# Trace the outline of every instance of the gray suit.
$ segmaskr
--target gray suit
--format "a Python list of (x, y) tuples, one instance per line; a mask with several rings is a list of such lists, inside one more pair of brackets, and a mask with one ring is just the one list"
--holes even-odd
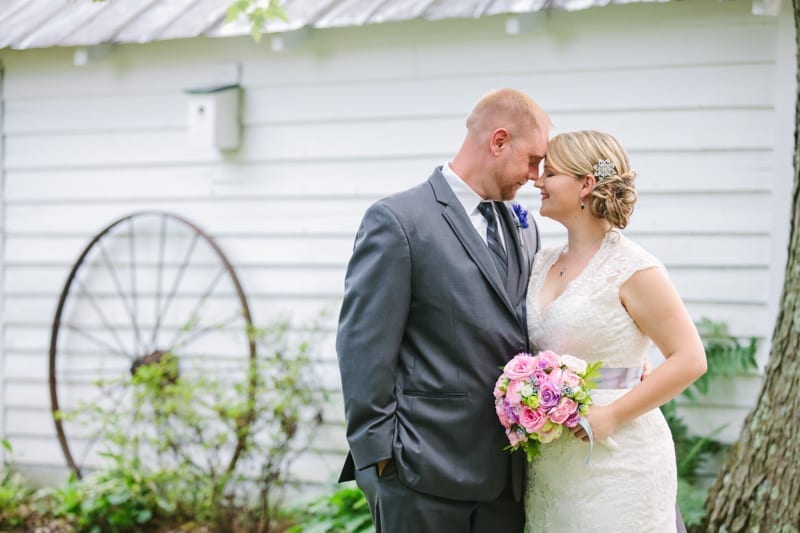
[(502, 450), (508, 443), (495, 414), (492, 391), (501, 366), (517, 352), (529, 350), (524, 304), (531, 263), (540, 243), (533, 219), (528, 229), (517, 228), (515, 215), (502, 203), (496, 204), (501, 217), (509, 259), (509, 280), (501, 280), (489, 251), (438, 168), (429, 180), (411, 189), (379, 201), (368, 209), (359, 228), (347, 273), (336, 344), (344, 394), (348, 440), (351, 451), (340, 480), (353, 479), (354, 473), (391, 457), (400, 483), (416, 492), (456, 501), (491, 501), (512, 487), (517, 500), (521, 492), (523, 464), (520, 456)]

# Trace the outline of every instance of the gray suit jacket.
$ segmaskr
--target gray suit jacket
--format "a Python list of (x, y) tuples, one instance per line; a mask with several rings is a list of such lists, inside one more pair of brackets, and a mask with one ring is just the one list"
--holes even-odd
[[(495, 499), (507, 485), (511, 456), (503, 449), (508, 443), (494, 411), (493, 387), (504, 363), (519, 351), (529, 351), (525, 319), (525, 298), (531, 263), (540, 243), (533, 219), (528, 229), (517, 228), (515, 215), (503, 204), (499, 204), (509, 253), (509, 278), (505, 286), (493, 263), (489, 251), (438, 168), (427, 182), (377, 202), (367, 210), (357, 234), (353, 254), (348, 266), (336, 344), (343, 387), (350, 454), (340, 480), (352, 479), (353, 469), (367, 468), (384, 459), (394, 459), (400, 480), (417, 491), (452, 499), (477, 501)], [(521, 477), (514, 482), (515, 494), (521, 492)]]

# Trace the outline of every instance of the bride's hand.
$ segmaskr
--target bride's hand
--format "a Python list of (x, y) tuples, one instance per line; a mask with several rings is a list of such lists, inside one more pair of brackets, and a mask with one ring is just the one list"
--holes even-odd
[[(586, 418), (592, 430), (594, 441), (601, 441), (610, 437), (616, 430), (618, 425), (612, 409), (608, 406), (593, 405), (589, 409)], [(576, 426), (572, 431), (575, 436), (587, 442), (589, 441), (588, 435), (581, 426)]]

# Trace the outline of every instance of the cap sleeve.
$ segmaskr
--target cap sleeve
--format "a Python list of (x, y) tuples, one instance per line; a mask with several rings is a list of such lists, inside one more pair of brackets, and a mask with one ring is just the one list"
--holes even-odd
[(621, 236), (619, 244), (621, 253), (617, 254), (612, 277), (617, 288), (621, 287), (625, 283), (637, 272), (651, 268), (659, 268), (666, 271), (663, 263), (649, 252), (626, 238)]

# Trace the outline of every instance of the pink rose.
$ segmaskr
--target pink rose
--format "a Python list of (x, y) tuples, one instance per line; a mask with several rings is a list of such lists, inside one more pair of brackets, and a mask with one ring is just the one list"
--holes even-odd
[(523, 428), (530, 433), (536, 433), (544, 426), (547, 421), (547, 417), (544, 412), (539, 409), (532, 409), (528, 407), (524, 407), (520, 412), (519, 423)]
[(510, 425), (506, 416), (506, 411), (504, 403), (502, 400), (495, 402), (495, 408), (497, 416), (502, 426), (507, 429), (511, 426)]
[(539, 385), (543, 383), (548, 380), (548, 374), (542, 370), (538, 369), (533, 372), (532, 376), (535, 381), (536, 384)]
[(524, 353), (520, 353), (513, 357), (504, 367), (504, 375), (511, 380), (516, 380), (528, 378), (536, 367), (535, 360), (530, 354)]
[(555, 423), (560, 424), (565, 423), (570, 416), (577, 411), (578, 405), (576, 402), (568, 398), (561, 398), (558, 404), (547, 413), (550, 420)]
[(559, 424), (555, 424), (549, 421), (537, 434), (538, 436), (538, 440), (543, 443), (548, 443), (553, 441), (560, 437), (563, 430), (563, 426)]
[(524, 381), (517, 380), (513, 380), (509, 382), (506, 392), (506, 399), (510, 404), (515, 405), (519, 405), (522, 398), (521, 394), (521, 390), (525, 385)]
[(551, 351), (540, 351), (536, 357), (536, 364), (538, 368), (547, 372), (554, 368), (559, 366), (560, 362), (559, 356), (555, 353)]
[(564, 373), (561, 368), (554, 368), (549, 375), (549, 379), (551, 383), (555, 386), (560, 389), (563, 385)]
[(527, 436), (524, 435), (515, 430), (511, 429), (506, 431), (506, 434), (510, 444), (512, 447), (516, 447), (522, 442), (527, 441)]
[(576, 388), (582, 385), (582, 378), (572, 371), (568, 369), (569, 370), (564, 371), (562, 375), (563, 380), (563, 384), (571, 388)]
[(500, 398), (504, 395), (508, 382), (502, 375), (497, 381), (493, 393), (495, 399)]

